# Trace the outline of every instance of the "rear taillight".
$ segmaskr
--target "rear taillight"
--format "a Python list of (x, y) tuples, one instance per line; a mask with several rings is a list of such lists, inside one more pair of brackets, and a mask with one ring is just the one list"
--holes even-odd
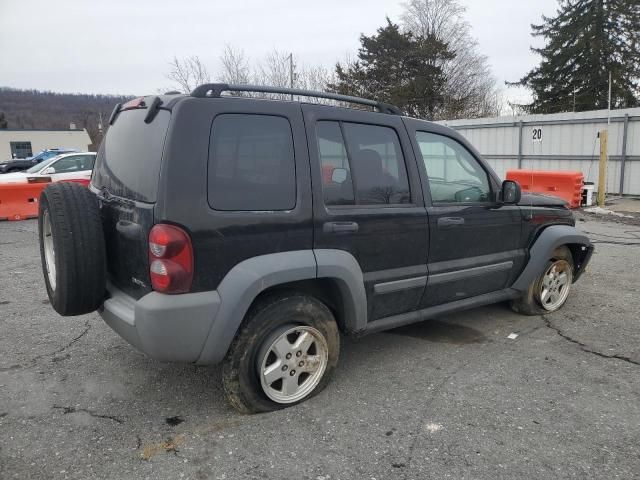
[(152, 287), (155, 291), (171, 294), (185, 293), (190, 290), (193, 278), (193, 251), (189, 235), (182, 229), (173, 225), (157, 224), (151, 230), (149, 236), (149, 255), (150, 275)]

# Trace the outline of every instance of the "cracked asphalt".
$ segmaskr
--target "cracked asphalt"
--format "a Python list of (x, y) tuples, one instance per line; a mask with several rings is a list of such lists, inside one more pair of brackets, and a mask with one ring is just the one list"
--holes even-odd
[(576, 285), (564, 309), (545, 318), (518, 316), (502, 304), (469, 311), (356, 340), (343, 340), (341, 360), (335, 377), (324, 392), (301, 405), (278, 412), (252, 416), (239, 416), (226, 404), (222, 390), (220, 368), (158, 363), (135, 351), (106, 326), (96, 314), (73, 318), (58, 317), (48, 304), (38, 257), (35, 221), (0, 222), (0, 479), (161, 479), (357, 479), (640, 478), (640, 226), (603, 222), (586, 215), (578, 225), (598, 243), (590, 270)]

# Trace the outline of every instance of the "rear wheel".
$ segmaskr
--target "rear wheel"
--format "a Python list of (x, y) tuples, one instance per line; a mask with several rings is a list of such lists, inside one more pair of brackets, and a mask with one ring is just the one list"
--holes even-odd
[(330, 310), (315, 298), (301, 294), (294, 293), (275, 296), (262, 300), (252, 308), (225, 358), (223, 369), (223, 381), (228, 400), (241, 413), (253, 413), (277, 410), (300, 402), (320, 392), (328, 382), (331, 374), (338, 361), (340, 344), (338, 328)]
[(532, 282), (525, 296), (519, 299), (512, 301), (511, 306), (514, 311), (527, 315), (539, 315), (553, 312), (561, 308), (567, 300), (573, 281), (573, 262), (571, 253), (567, 247), (563, 246), (556, 249), (547, 264), (542, 274)]
[(57, 312), (64, 316), (80, 315), (94, 311), (102, 304), (106, 288), (105, 247), (99, 208), (96, 197), (87, 188), (75, 183), (62, 182), (50, 185), (41, 194), (39, 208), (39, 239), (42, 265), (45, 283), (50, 303)]

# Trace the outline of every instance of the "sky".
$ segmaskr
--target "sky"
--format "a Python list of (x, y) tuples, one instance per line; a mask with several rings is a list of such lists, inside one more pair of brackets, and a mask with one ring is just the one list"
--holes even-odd
[[(219, 67), (219, 57), (226, 44), (242, 50), (255, 63), (274, 49), (293, 52), (298, 62), (308, 65), (320, 64), (330, 67), (358, 49), (360, 33), (370, 35), (385, 22), (385, 15), (397, 22), (403, 10), (402, 1), (392, 0), (286, 0), (171, 0), (0, 0), (0, 86), (69, 92), (125, 94), (153, 94), (171, 84), (165, 77), (173, 57), (199, 56), (213, 76)], [(478, 42), (480, 52), (486, 55), (499, 84), (518, 79), (537, 63), (538, 57), (530, 51), (530, 46), (541, 44), (530, 36), (530, 23), (539, 23), (542, 14), (551, 15), (556, 12), (557, 0), (460, 0), (467, 8), (466, 17)], [(509, 99), (527, 98), (527, 92), (508, 88), (505, 93)]]

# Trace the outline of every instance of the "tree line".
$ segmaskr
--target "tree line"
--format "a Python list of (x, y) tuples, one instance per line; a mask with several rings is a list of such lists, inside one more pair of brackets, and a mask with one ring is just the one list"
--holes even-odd
[(559, 0), (559, 7), (554, 17), (542, 17), (542, 24), (532, 25), (532, 36), (545, 39), (545, 46), (531, 49), (541, 56), (541, 62), (518, 81), (511, 84), (527, 87), (532, 93), (533, 102), (518, 106), (527, 113), (549, 113), (606, 109), (609, 104), (609, 87), (611, 87), (611, 108), (627, 108), (640, 106), (640, 0)]
[(0, 128), (21, 129), (43, 129), (64, 130), (69, 129), (72, 123), (79, 129), (86, 129), (94, 145), (101, 141), (99, 128), (100, 120), (105, 125), (116, 103), (124, 103), (133, 96), (98, 95), (84, 94), (67, 94), (34, 90), (22, 90), (4, 87), (0, 87)]
[[(368, 98), (396, 105), (410, 115), (433, 120), (495, 116), (504, 109), (502, 92), (492, 74), (487, 58), (480, 54), (460, 0), (408, 0), (397, 24), (388, 19), (371, 35), (360, 35), (360, 47), (355, 56), (337, 62), (334, 68), (304, 64), (292, 53), (275, 50), (259, 61), (252, 60), (241, 50), (229, 45), (223, 49), (214, 76), (197, 56), (173, 59), (166, 74), (169, 85), (156, 93), (172, 90), (189, 92), (198, 85), (215, 81), (236, 84), (255, 84), (328, 91)], [(532, 26), (532, 36), (544, 38), (545, 46), (531, 49), (540, 56), (540, 63), (519, 80), (508, 84), (527, 87), (533, 96), (530, 103), (511, 106), (523, 113), (553, 113), (607, 108), (610, 84), (612, 109), (640, 106), (640, 2), (636, 0), (559, 0), (556, 16), (542, 18), (542, 23)], [(72, 122), (79, 128), (86, 128), (94, 144), (100, 141), (100, 118), (103, 126), (116, 103), (126, 102), (132, 96), (68, 94), (0, 88), (0, 128), (16, 128), (67, 129)]]
[(411, 0), (405, 6), (399, 24), (388, 19), (372, 36), (360, 35), (361, 46), (356, 56), (337, 63), (334, 69), (300, 64), (293, 54), (275, 50), (258, 62), (252, 62), (242, 50), (226, 46), (220, 58), (220, 67), (215, 78), (197, 56), (182, 59), (174, 58), (167, 76), (173, 90), (189, 93), (197, 84), (208, 83), (213, 79), (227, 83), (266, 85), (328, 91), (378, 100), (396, 105), (408, 114), (432, 120), (498, 115), (503, 106), (501, 91), (492, 75), (486, 56), (479, 53), (477, 42), (471, 34), (470, 24), (464, 19), (465, 9), (458, 0)]

